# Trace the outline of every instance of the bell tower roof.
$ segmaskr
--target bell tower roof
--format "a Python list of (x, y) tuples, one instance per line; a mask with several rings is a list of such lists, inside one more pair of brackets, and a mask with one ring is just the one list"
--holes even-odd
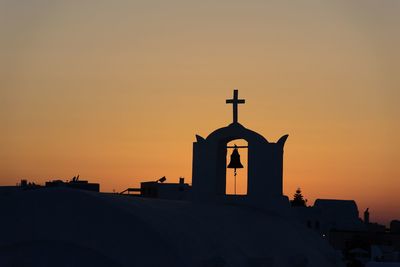
[(269, 143), (267, 139), (260, 134), (256, 132), (246, 128), (241, 124), (239, 123), (233, 123), (225, 127), (220, 128), (214, 131), (210, 134), (208, 136), (206, 139), (207, 141), (224, 139), (229, 140), (228, 143), (230, 140), (239, 139), (244, 139), (248, 141), (252, 140), (257, 141)]

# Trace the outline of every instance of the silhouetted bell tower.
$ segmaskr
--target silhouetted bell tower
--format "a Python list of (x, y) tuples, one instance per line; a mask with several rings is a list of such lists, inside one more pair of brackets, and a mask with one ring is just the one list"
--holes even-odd
[[(282, 207), (289, 207), (289, 202), (287, 197), (283, 195), (283, 148), (288, 135), (284, 135), (275, 143), (271, 143), (261, 135), (251, 130), (246, 128), (238, 122), (238, 105), (246, 103), (244, 99), (239, 99), (238, 94), (238, 90), (234, 88), (233, 97), (225, 102), (233, 105), (233, 122), (227, 126), (216, 130), (204, 138), (196, 134), (196, 142), (193, 143), (193, 163), (192, 167), (193, 201), (241, 203), (248, 205), (278, 211), (283, 210)], [(248, 186), (248, 191), (246, 196), (226, 195), (226, 178), (227, 164), (226, 160), (227, 152), (227, 143), (237, 139), (243, 139), (247, 141), (248, 145), (248, 164), (247, 168)], [(240, 168), (238, 162), (235, 162), (236, 168)]]

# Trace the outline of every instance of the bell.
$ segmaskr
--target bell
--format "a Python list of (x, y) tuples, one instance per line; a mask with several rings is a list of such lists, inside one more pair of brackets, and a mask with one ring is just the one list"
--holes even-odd
[(240, 161), (240, 153), (239, 155), (238, 150), (235, 144), (235, 147), (230, 157), (231, 157), (230, 162), (227, 167), (227, 168), (231, 168), (235, 169), (239, 168), (243, 168), (243, 166)]

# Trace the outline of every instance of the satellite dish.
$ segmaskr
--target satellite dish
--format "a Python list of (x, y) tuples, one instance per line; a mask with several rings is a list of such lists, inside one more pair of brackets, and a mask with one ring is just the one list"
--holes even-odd
[(166, 177), (164, 176), (162, 177), (156, 181), (162, 183), (166, 181)]

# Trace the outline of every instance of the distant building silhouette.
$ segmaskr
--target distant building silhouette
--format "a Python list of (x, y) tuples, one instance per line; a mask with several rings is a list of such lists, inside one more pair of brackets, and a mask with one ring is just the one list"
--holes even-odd
[(191, 188), (190, 184), (184, 183), (184, 178), (180, 178), (179, 183), (170, 183), (146, 182), (141, 182), (141, 195), (145, 197), (151, 197), (167, 199), (176, 200), (188, 200)]
[(392, 220), (390, 224), (390, 229), (391, 233), (398, 234), (400, 234), (400, 221), (398, 220)]
[(99, 192), (100, 190), (100, 184), (98, 183), (89, 183), (88, 181), (84, 180), (79, 180), (79, 174), (78, 176), (74, 176), (70, 181), (65, 182), (61, 180), (57, 180), (49, 181), (45, 183), (45, 187), (64, 187), (76, 189), (86, 190), (90, 191)]
[(28, 182), (28, 180), (24, 179), (21, 180), (20, 183), (15, 186), (0, 186), (0, 190), (4, 191), (5, 190), (20, 190), (18, 189), (27, 190), (44, 188), (55, 187), (64, 187), (68, 188), (85, 190), (97, 192), (100, 192), (100, 184), (98, 183), (89, 183), (88, 181), (79, 179), (79, 174), (78, 176), (74, 176), (71, 180), (72, 181), (65, 181), (58, 179), (50, 181), (45, 182), (45, 185), (36, 184), (35, 182)]
[(140, 188), (128, 188), (120, 193), (123, 194), (132, 194), (132, 196), (138, 196), (152, 198), (157, 198), (173, 200), (189, 200), (191, 196), (191, 186), (185, 182), (183, 177), (179, 178), (179, 183), (165, 183), (166, 177), (164, 176), (157, 180), (153, 181), (141, 182)]

